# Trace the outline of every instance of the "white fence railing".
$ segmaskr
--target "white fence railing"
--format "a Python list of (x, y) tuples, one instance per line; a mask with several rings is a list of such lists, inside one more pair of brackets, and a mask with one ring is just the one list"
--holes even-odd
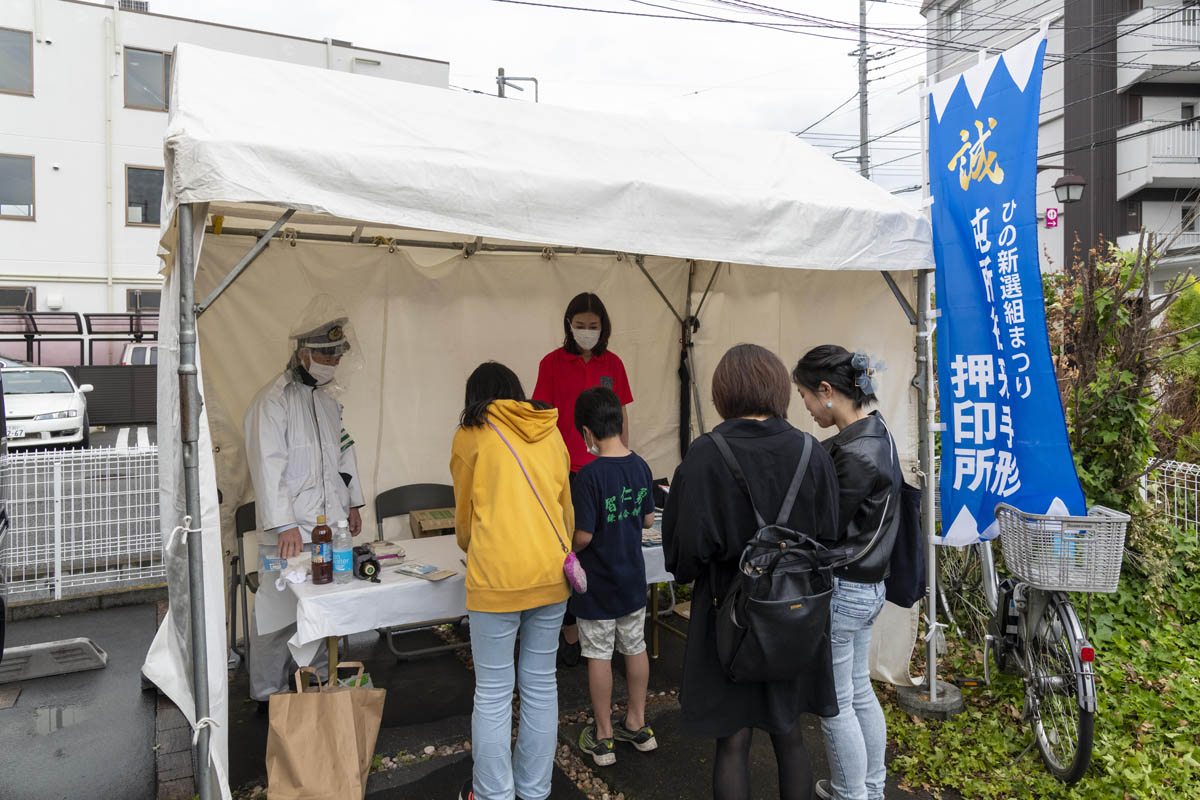
[(128, 449), (97, 448), (73, 451), (9, 452), (0, 468), (0, 489), (3, 493), (11, 526), (0, 548), (0, 583), (11, 601), (51, 599), (162, 582), (165, 575), (160, 524), (157, 446)]
[(1200, 45), (1200, 6), (1185, 6), (1174, 10), (1160, 6), (1154, 8), (1154, 14), (1161, 19), (1153, 24), (1153, 46), (1158, 48), (1181, 49)]
[(1147, 497), (1167, 520), (1185, 531), (1193, 533), (1200, 539), (1200, 465), (1173, 461), (1164, 461), (1147, 477), (1146, 486)]
[(1195, 122), (1158, 131), (1150, 135), (1151, 157), (1158, 159), (1194, 159), (1200, 156), (1200, 124)]

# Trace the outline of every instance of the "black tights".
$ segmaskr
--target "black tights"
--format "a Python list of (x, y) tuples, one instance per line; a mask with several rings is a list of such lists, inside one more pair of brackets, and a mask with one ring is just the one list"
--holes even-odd
[[(753, 729), (745, 728), (729, 736), (716, 740), (713, 780), (713, 800), (751, 800), (749, 760)], [(777, 762), (781, 800), (812, 800), (813, 780), (810, 758), (803, 740), (801, 724), (798, 720), (792, 730), (785, 734), (772, 734), (771, 739)]]

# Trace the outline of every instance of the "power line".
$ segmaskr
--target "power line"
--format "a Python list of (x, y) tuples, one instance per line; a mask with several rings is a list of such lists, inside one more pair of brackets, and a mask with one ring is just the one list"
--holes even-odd
[(801, 136), (817, 125), (824, 121), (858, 97), (858, 92), (857, 91), (831, 111), (826, 114), (816, 121), (798, 132), (793, 132), (797, 136)]

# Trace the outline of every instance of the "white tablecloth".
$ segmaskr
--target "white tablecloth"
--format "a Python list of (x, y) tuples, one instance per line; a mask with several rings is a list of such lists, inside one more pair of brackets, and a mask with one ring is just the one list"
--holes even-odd
[[(394, 559), (382, 560), (381, 583), (376, 584), (356, 579), (348, 584), (289, 584), (288, 590), (295, 595), (297, 631), (289, 641), (289, 647), (297, 663), (303, 665), (311, 663), (319, 644), (325, 637), (346, 635), (375, 629), (465, 616), (465, 568), (462, 563), (464, 556), (452, 535), (401, 541), (408, 560), (456, 570), (457, 574), (441, 581), (433, 582), (396, 573), (398, 561)], [(665, 569), (663, 551), (660, 547), (642, 548), (648, 584), (674, 580)]]

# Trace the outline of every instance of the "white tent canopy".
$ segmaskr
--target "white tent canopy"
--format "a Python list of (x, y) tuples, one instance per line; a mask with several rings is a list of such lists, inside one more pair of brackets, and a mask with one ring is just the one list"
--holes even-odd
[[(160, 326), (159, 409), (163, 526), (170, 532), (190, 513), (200, 534), (170, 536), (166, 551), (172, 609), (151, 650), (144, 671), (195, 721), (189, 575), (202, 565), (206, 646), (212, 750), (219, 786), (226, 797), (224, 570), (234, 508), (253, 498), (242, 453), (241, 417), (253, 393), (283, 367), (289, 323), (314, 293), (329, 293), (345, 306), (358, 333), (365, 365), (342, 398), (347, 428), (356, 440), (371, 530), (370, 497), (394, 485), (448, 481), (448, 453), (466, 374), (483, 359), (511, 365), (531, 392), (539, 358), (562, 341), (562, 308), (580, 290), (600, 293), (614, 320), (612, 347), (626, 363), (636, 401), (630, 408), (632, 443), (659, 475), (669, 474), (679, 459), (681, 329), (706, 423), (716, 421), (705, 384), (718, 358), (733, 343), (753, 340), (792, 361), (809, 347), (829, 341), (867, 350), (891, 363), (880, 398), (906, 463), (914, 462), (917, 434), (912, 376), (913, 330), (892, 292), (914, 306), (911, 273), (890, 286), (875, 271), (910, 272), (933, 268), (929, 225), (917, 212), (789, 134), (695, 126), (500, 100), (178, 45), (166, 144), (163, 245), (166, 279)], [(194, 429), (197, 486), (185, 489), (189, 409), (189, 337), (192, 291), (205, 308), (198, 324), (197, 387), (204, 402)], [(238, 267), (257, 238), (288, 209), (281, 232), (244, 273)], [(791, 419), (804, 429), (810, 421), (797, 400)]]

